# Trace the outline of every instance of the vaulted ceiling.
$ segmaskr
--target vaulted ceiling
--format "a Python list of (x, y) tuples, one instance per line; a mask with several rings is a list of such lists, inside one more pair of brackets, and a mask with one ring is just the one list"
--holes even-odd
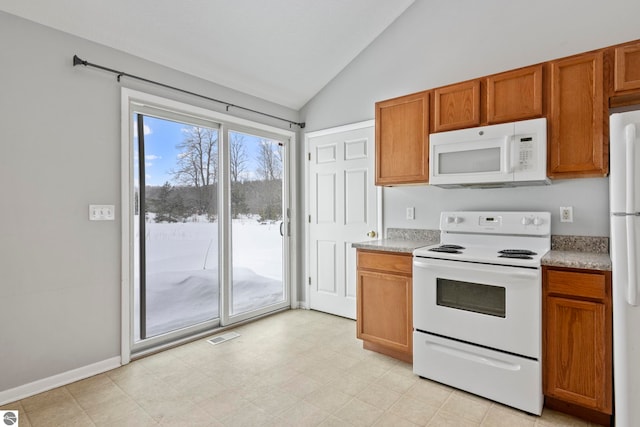
[[(411, 5), (414, 0), (157, 0), (120, 0), (98, 1), (76, 0), (1, 0), (0, 10), (128, 53), (260, 98), (297, 110), (315, 95)], [(100, 58), (82, 58), (98, 63)]]

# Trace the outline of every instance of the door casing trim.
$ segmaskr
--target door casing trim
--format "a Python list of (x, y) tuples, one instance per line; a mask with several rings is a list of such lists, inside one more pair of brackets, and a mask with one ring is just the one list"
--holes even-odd
[[(303, 219), (304, 217), (305, 230), (302, 244), (305, 249), (305, 256), (303, 272), (304, 293), (304, 300), (300, 302), (300, 308), (310, 309), (310, 295), (308, 282), (310, 275), (310, 258), (309, 260), (310, 248), (309, 229), (310, 225), (307, 219), (310, 214), (310, 200), (309, 195), (310, 175), (310, 167), (307, 158), (309, 151), (309, 146), (311, 138), (366, 128), (375, 127), (375, 120), (372, 119), (354, 123), (305, 133), (304, 138), (304, 201), (305, 205)], [(383, 228), (384, 223), (383, 218), (383, 187), (377, 187), (377, 229), (381, 231), (377, 238), (382, 238)]]

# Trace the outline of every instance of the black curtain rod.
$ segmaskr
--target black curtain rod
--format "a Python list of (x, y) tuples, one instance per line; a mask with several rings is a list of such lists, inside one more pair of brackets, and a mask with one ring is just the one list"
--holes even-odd
[(155, 81), (120, 71), (92, 63), (81, 59), (75, 54), (72, 61), (74, 66), (80, 65), (89, 66), (116, 74), (119, 83), (122, 76), (127, 77), (166, 88), (194, 96), (225, 105), (228, 112), (230, 107), (257, 114), (289, 123), (289, 124), (298, 126), (302, 129), (305, 128), (305, 122), (296, 122), (273, 115), (220, 100), (196, 93)]

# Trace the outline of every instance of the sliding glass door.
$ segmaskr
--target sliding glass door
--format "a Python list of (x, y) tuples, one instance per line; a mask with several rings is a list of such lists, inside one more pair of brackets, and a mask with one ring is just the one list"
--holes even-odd
[(283, 242), (288, 232), (288, 223), (285, 213), (284, 205), (286, 198), (284, 183), (285, 174), (283, 168), (286, 143), (275, 139), (234, 130), (229, 130), (227, 139), (229, 143), (229, 177), (231, 256), (229, 260), (231, 264), (228, 297), (229, 319), (243, 319), (252, 313), (261, 312), (270, 307), (288, 301), (285, 286), (284, 264), (285, 248)]
[(217, 199), (219, 130), (215, 123), (192, 123), (153, 116), (137, 112), (134, 118), (134, 169), (136, 197), (134, 218), (137, 270), (134, 293), (136, 312), (134, 319), (134, 338), (138, 341), (206, 323), (214, 322), (219, 319), (218, 218)]
[(136, 106), (131, 114), (132, 144), (132, 229), (133, 275), (132, 348), (136, 351), (290, 306), (287, 277), (288, 199), (286, 164), (287, 142), (284, 138), (249, 128), (230, 129), (226, 124), (147, 106)]

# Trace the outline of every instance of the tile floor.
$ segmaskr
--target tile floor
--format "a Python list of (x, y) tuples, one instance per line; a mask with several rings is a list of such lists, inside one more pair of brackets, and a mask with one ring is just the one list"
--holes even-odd
[(4, 406), (0, 409), (19, 409), (20, 426), (136, 426), (161, 425), (184, 426), (508, 426), (587, 426), (591, 424), (547, 409), (539, 418), (415, 376), (409, 365), (370, 351), (363, 350), (361, 341), (355, 339), (355, 321), (312, 311), (293, 309), (234, 329), (242, 336), (215, 346), (203, 339), (135, 361), (126, 366)]

